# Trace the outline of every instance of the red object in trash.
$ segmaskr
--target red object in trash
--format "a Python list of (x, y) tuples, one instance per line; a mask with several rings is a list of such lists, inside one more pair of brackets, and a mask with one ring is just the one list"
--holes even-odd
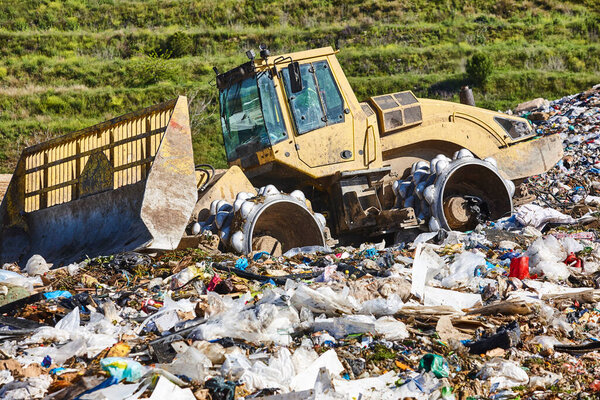
[(215, 273), (213, 277), (207, 286), (207, 291), (214, 291), (218, 283), (221, 282), (222, 279)]
[(142, 311), (149, 314), (155, 312), (164, 305), (162, 301), (158, 301), (151, 299), (146, 299), (142, 304)]
[(575, 255), (572, 251), (564, 261), (565, 264), (571, 267), (581, 268), (583, 271), (583, 260)]
[(531, 278), (529, 274), (529, 257), (525, 256), (520, 257), (516, 257), (511, 260), (509, 275), (509, 277), (515, 277), (519, 279), (526, 279)]

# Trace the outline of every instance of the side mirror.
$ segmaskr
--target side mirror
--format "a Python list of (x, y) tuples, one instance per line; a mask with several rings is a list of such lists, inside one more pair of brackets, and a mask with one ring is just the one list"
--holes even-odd
[(303, 90), (303, 86), (300, 71), (300, 67), (298, 62), (293, 62), (288, 65), (288, 73), (289, 73), (291, 89), (292, 93), (297, 93)]

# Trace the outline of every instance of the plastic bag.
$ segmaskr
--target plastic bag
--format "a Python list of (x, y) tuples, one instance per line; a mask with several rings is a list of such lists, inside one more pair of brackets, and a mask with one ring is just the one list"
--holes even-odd
[(349, 288), (345, 286), (341, 293), (337, 293), (328, 287), (321, 287), (316, 290), (310, 288), (303, 284), (297, 287), (290, 300), (292, 305), (299, 311), (303, 306), (309, 309), (316, 314), (324, 314), (328, 316), (333, 316), (341, 314), (352, 314), (357, 307), (356, 302), (349, 294)]
[(0, 270), (0, 283), (5, 283), (23, 287), (32, 292), (34, 285), (43, 285), (43, 282), (39, 276), (33, 277), (28, 277), (12, 271), (8, 270)]
[(558, 240), (553, 236), (548, 236), (545, 238), (538, 238), (528, 249), (526, 253), (530, 260), (529, 264), (530, 274), (535, 274), (542, 275), (551, 280), (563, 280), (568, 278), (570, 273), (567, 267), (562, 261), (566, 258), (567, 254)]
[(411, 293), (421, 299), (423, 299), (425, 287), (430, 280), (441, 271), (445, 264), (442, 258), (438, 256), (430, 245), (419, 244), (415, 252), (415, 256), (412, 269), (412, 280)]
[(562, 375), (542, 370), (540, 371), (543, 375), (532, 376), (529, 381), (529, 387), (533, 389), (545, 390), (547, 388), (551, 386), (561, 379), (562, 379)]
[(109, 357), (101, 360), (100, 362), (102, 369), (110, 373), (110, 375), (116, 378), (120, 381), (124, 379), (128, 382), (134, 382), (140, 379), (146, 373), (146, 367), (143, 366), (138, 362), (130, 358), (114, 357)]
[(213, 340), (218, 338), (229, 337), (242, 339), (252, 343), (271, 342), (281, 345), (288, 345), (292, 342), (291, 335), (300, 321), (297, 311), (293, 308), (288, 306), (278, 306), (272, 303), (258, 303), (254, 308), (246, 309), (245, 302), (249, 300), (249, 295), (245, 295), (236, 300), (227, 310), (209, 319), (206, 323), (199, 326), (191, 332), (189, 338), (204, 340)]
[(331, 349), (324, 353), (307, 368), (301, 371), (298, 371), (297, 375), (292, 378), (289, 389), (297, 391), (312, 389), (317, 378), (319, 371), (322, 367), (326, 368), (330, 375), (334, 376), (338, 376), (344, 369), (336, 354), (335, 350)]
[(531, 226), (541, 230), (548, 223), (559, 223), (570, 224), (577, 221), (573, 218), (564, 214), (557, 210), (550, 208), (544, 208), (534, 204), (525, 204), (518, 208), (515, 212), (517, 221), (523, 225), (527, 226)]
[(296, 255), (301, 254), (306, 254), (327, 253), (331, 253), (331, 249), (326, 246), (307, 246), (303, 247), (299, 247), (293, 248), (287, 251), (283, 255), (283, 257), (290, 258)]
[(419, 370), (424, 370), (428, 372), (432, 372), (437, 378), (444, 378), (449, 376), (450, 370), (448, 364), (445, 359), (441, 356), (436, 354), (429, 353), (424, 355), (421, 359), (419, 363)]
[(400, 340), (406, 339), (410, 336), (405, 324), (401, 321), (397, 320), (391, 316), (385, 316), (380, 318), (375, 321), (375, 330), (378, 334), (383, 336), (387, 340), (395, 341)]
[(268, 365), (260, 361), (255, 362), (251, 370), (253, 374), (260, 376), (268, 387), (278, 387), (288, 391), (292, 378), (296, 375), (296, 371), (289, 350), (283, 347), (278, 349), (270, 359)]
[(481, 295), (477, 294), (460, 292), (432, 287), (425, 287), (424, 298), (423, 304), (427, 306), (440, 306), (440, 305), (452, 307), (458, 311), (469, 308), (481, 303)]
[(443, 287), (452, 288), (465, 284), (470, 280), (475, 277), (475, 271), (478, 266), (486, 265), (485, 257), (482, 253), (478, 252), (464, 251), (457, 256), (449, 268), (449, 275), (440, 281)]
[(164, 304), (161, 309), (144, 320), (137, 329), (138, 334), (142, 331), (144, 327), (153, 321), (160, 332), (163, 332), (170, 329), (177, 324), (180, 320), (176, 311), (187, 312), (193, 312), (194, 308), (189, 299), (184, 299), (177, 301), (172, 300), (169, 295), (165, 295)]
[(10, 371), (6, 370), (0, 370), (0, 387), (10, 382), (14, 381), (14, 379)]
[(312, 343), (309, 339), (304, 339), (301, 345), (297, 348), (295, 350), (292, 356), (292, 362), (296, 371), (302, 371), (309, 367), (319, 356), (313, 348)]
[(139, 383), (135, 384), (119, 384), (113, 385), (82, 395), (80, 400), (136, 400), (141, 397), (148, 385), (142, 385)]
[(40, 375), (40, 376), (17, 380), (15, 380), (6, 384), (0, 388), (0, 398), (4, 399), (27, 400), (37, 398), (41, 398), (44, 396), (53, 380), (50, 375)]
[(371, 316), (361, 315), (349, 315), (337, 318), (316, 318), (313, 324), (313, 331), (326, 331), (337, 339), (339, 339), (351, 334), (375, 332), (375, 318)]
[(560, 241), (567, 254), (572, 253), (576, 253), (582, 251), (584, 248), (584, 246), (578, 242), (578, 241), (571, 237), (566, 237), (560, 240)]
[(191, 345), (197, 349), (213, 363), (211, 364), (222, 364), (225, 360), (226, 355), (235, 352), (239, 352), (240, 350), (237, 346), (224, 347), (218, 343), (213, 343), (205, 341), (196, 341)]
[(22, 275), (16, 272), (8, 270), (1, 270), (0, 268), (0, 282), (8, 281), (8, 280), (12, 279), (27, 278)]
[(495, 358), (485, 364), (478, 375), (479, 378), (489, 380), (493, 388), (497, 390), (508, 389), (516, 386), (525, 385), (529, 382), (529, 378), (526, 372), (516, 364), (511, 361), (498, 358)]
[(53, 349), (50, 353), (53, 363), (60, 366), (66, 361), (72, 357), (77, 356), (81, 356), (85, 354), (87, 350), (86, 344), (84, 339), (77, 339), (69, 342), (63, 346), (57, 349)]
[(423, 399), (429, 398), (428, 395), (441, 386), (440, 380), (435, 377), (433, 373), (420, 373), (422, 374), (412, 373), (402, 386), (400, 386), (399, 390), (395, 392), (395, 398), (400, 399), (410, 398)]
[(166, 279), (170, 281), (170, 286), (173, 291), (185, 285), (191, 280), (199, 276), (203, 279), (205, 279), (211, 276), (211, 274), (207, 273), (205, 263), (203, 262), (188, 267), (173, 275)]
[(60, 320), (55, 326), (56, 329), (61, 329), (69, 332), (73, 332), (77, 331), (80, 325), (80, 314), (78, 308), (76, 308)]
[(238, 353), (227, 355), (226, 359), (221, 368), (221, 373), (229, 380), (238, 380), (244, 383), (246, 388), (251, 391), (270, 387), (281, 388), (289, 392), (289, 386), (292, 379), (295, 375), (295, 368), (288, 348), (280, 348), (270, 360), (268, 365), (261, 361), (257, 361), (252, 364), (242, 353)]
[(208, 374), (208, 369), (212, 367), (212, 363), (204, 354), (194, 347), (190, 346), (176, 356), (172, 363), (164, 365), (162, 365), (162, 368), (176, 375), (182, 375), (187, 377), (196, 382), (203, 383)]
[(26, 264), (25, 271), (28, 275), (32, 276), (39, 275), (43, 275), (48, 272), (52, 264), (48, 264), (44, 258), (37, 254), (31, 257)]
[(387, 399), (399, 399), (406, 398), (398, 396), (394, 383), (398, 380), (397, 374), (392, 371), (379, 376), (352, 380), (338, 379), (334, 380), (335, 393), (348, 399), (374, 400)]
[(152, 394), (149, 399), (152, 400), (163, 400), (167, 399), (188, 400), (197, 400), (190, 388), (181, 388), (173, 383), (165, 377), (161, 376), (158, 381), (154, 389)]
[(529, 341), (529, 343), (534, 344), (538, 344), (544, 349), (553, 349), (555, 345), (561, 345), (562, 343), (557, 339), (554, 337), (541, 335), (535, 337)]
[(358, 312), (361, 314), (369, 315), (373, 315), (377, 317), (396, 314), (404, 305), (404, 304), (398, 295), (393, 294), (386, 298), (378, 298), (366, 301), (362, 303)]

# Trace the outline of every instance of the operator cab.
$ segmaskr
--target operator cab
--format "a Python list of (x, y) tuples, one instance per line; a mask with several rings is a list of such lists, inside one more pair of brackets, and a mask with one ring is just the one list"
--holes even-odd
[[(302, 171), (307, 168), (312, 176), (331, 175), (324, 168), (337, 170), (339, 163), (356, 163), (355, 169), (363, 167), (363, 152), (356, 153), (365, 142), (366, 119), (335, 57), (335, 52), (331, 47), (270, 58), (264, 54), (265, 48), (261, 46), (261, 58), (255, 61), (253, 51), (247, 53), (250, 61), (222, 74), (217, 73), (216, 83), (219, 90), (220, 114), (225, 148), (228, 162), (238, 164), (244, 168), (250, 169), (274, 162), (297, 171)], [(376, 147), (374, 142), (370, 147), (373, 153)]]
[(260, 151), (284, 140), (288, 137), (276, 93), (272, 75), (270, 70), (260, 72), (256, 71), (252, 62), (248, 62), (217, 77), (217, 86), (219, 90), (220, 114), (225, 148), (228, 161), (232, 161)]

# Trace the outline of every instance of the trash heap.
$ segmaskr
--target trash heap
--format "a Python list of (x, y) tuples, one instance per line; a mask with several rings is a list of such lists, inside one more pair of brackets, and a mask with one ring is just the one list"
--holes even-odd
[(598, 215), (600, 200), (600, 87), (551, 102), (539, 101), (518, 111), (533, 121), (539, 135), (560, 133), (565, 145), (565, 158), (550, 172), (529, 179), (525, 184), (536, 200), (518, 207), (513, 216), (479, 226), (471, 232), (420, 233), (413, 241), (392, 244), (368, 242), (358, 247), (292, 249), (278, 258), (262, 251), (243, 257), (218, 251), (218, 237), (205, 236), (198, 248), (159, 254), (124, 253), (54, 268), (38, 255), (23, 265), (4, 265), (0, 273), (0, 398), (7, 399), (281, 399), (455, 399), (572, 398), (600, 396), (600, 249)]

